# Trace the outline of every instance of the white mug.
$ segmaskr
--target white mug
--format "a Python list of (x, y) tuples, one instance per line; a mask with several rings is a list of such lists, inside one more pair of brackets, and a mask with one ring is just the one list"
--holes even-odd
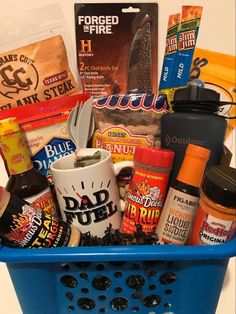
[(125, 161), (113, 164), (111, 153), (105, 149), (87, 148), (79, 149), (79, 156), (92, 156), (96, 151), (101, 151), (101, 160), (94, 164), (84, 167), (74, 168), (75, 155), (71, 154), (63, 157), (53, 162), (50, 168), (60, 209), (61, 215), (63, 220), (78, 227), (82, 233), (89, 232), (95, 236), (104, 236), (104, 231), (108, 228), (110, 223), (114, 229), (120, 228), (122, 218), (121, 209), (121, 202), (116, 181), (116, 177), (123, 168), (128, 167), (133, 167), (133, 162)]

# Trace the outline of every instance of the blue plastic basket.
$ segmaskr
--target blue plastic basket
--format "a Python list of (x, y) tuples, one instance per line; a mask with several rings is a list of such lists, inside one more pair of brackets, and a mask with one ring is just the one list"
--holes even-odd
[(0, 261), (6, 262), (23, 314), (55, 314), (78, 313), (85, 314), (106, 313), (113, 314), (117, 313), (129, 314), (133, 313), (148, 314), (211, 314), (215, 313), (229, 259), (231, 257), (236, 255), (236, 237), (226, 244), (211, 246), (186, 246), (182, 247), (169, 245), (157, 246), (96, 247), (61, 248), (51, 249), (14, 249), (4, 247), (0, 248)]

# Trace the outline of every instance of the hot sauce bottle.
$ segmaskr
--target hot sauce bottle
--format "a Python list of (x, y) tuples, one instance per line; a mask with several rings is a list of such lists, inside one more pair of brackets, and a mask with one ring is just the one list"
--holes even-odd
[(206, 148), (191, 144), (188, 144), (183, 162), (177, 176), (177, 178), (171, 186), (168, 192), (161, 216), (159, 224), (156, 231), (159, 238), (159, 242), (162, 244), (173, 244), (182, 245), (186, 243), (192, 224), (194, 216), (198, 207), (200, 194), (199, 189), (201, 185), (206, 165), (210, 155), (210, 150)]
[(137, 231), (137, 225), (142, 226), (142, 231), (146, 233), (151, 232), (155, 229), (158, 223), (165, 197), (169, 179), (169, 175), (173, 164), (174, 154), (171, 150), (151, 147), (137, 146), (134, 157), (134, 173), (130, 184), (125, 206), (121, 228), (121, 233), (133, 233)]
[(36, 169), (33, 166), (27, 146), (19, 125), (16, 118), (7, 118), (9, 119), (0, 120), (0, 146), (5, 162), (7, 166), (7, 170), (10, 175), (6, 186), (6, 190), (16, 195), (21, 199), (23, 199), (34, 206), (39, 207), (52, 215), (56, 215), (56, 208), (47, 178)]

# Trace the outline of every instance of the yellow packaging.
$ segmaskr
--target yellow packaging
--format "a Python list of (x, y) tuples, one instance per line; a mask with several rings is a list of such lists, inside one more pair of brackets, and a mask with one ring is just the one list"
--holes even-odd
[[(192, 68), (191, 67), (190, 78), (191, 80), (195, 79), (199, 79), (203, 81), (206, 87), (217, 91), (220, 95), (220, 101), (236, 102), (236, 57), (232, 55), (225, 54), (214, 51), (196, 48), (193, 59)], [(228, 105), (222, 106), (220, 114), (222, 115), (231, 117), (236, 115), (236, 110), (235, 106)], [(228, 128), (226, 138), (235, 127), (235, 119), (231, 119), (228, 124)]]

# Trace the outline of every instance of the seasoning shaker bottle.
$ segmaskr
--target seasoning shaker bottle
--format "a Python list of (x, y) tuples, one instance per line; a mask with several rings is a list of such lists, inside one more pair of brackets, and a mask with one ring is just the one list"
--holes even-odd
[(31, 159), (30, 152), (27, 146), (19, 125), (16, 118), (7, 118), (9, 119), (0, 120), (0, 147), (10, 175), (5, 189), (15, 194), (21, 199), (25, 199), (26, 201), (34, 206), (38, 206), (45, 211), (53, 215), (56, 215), (56, 207), (53, 196), (51, 192), (47, 178), (36, 169), (33, 166)]
[(198, 207), (200, 193), (199, 192), (206, 165), (210, 155), (210, 150), (190, 143), (187, 147), (184, 159), (175, 182), (171, 184), (167, 196), (160, 219), (160, 221), (156, 231), (159, 238), (159, 242), (162, 244), (176, 244), (181, 245), (185, 244), (188, 238), (196, 211)]
[(134, 157), (134, 173), (129, 186), (129, 191), (126, 200), (125, 207), (121, 227), (121, 232), (126, 233), (133, 233), (137, 231), (137, 225), (141, 225), (144, 233), (153, 232), (158, 224), (160, 215), (165, 198), (169, 180), (169, 176), (172, 166), (175, 153), (170, 150), (159, 148), (146, 147), (137, 145)]
[(173, 168), (170, 179), (170, 183), (173, 183), (177, 175), (184, 158), (185, 151), (188, 144), (192, 144), (210, 149), (212, 153), (206, 166), (216, 165), (220, 164), (223, 151), (223, 146), (227, 125), (227, 121), (223, 116), (217, 115), (220, 105), (220, 94), (213, 90), (193, 85), (176, 90), (174, 96), (172, 104), (173, 112), (165, 114), (161, 118), (161, 147), (173, 150), (175, 153)]
[(45, 212), (40, 209), (29, 204), (25, 201), (20, 199), (12, 193), (10, 193), (4, 188), (0, 186), (0, 237), (4, 239), (6, 245), (27, 248), (59, 247), (68, 246), (78, 246), (80, 241), (80, 232), (75, 226), (71, 226), (65, 222)]
[(206, 170), (205, 177), (201, 189), (201, 196), (199, 202), (199, 207), (197, 211), (192, 230), (191, 235), (187, 244), (200, 245), (210, 245), (221, 244), (231, 239), (236, 232), (236, 169), (228, 166), (217, 165), (210, 167)]

